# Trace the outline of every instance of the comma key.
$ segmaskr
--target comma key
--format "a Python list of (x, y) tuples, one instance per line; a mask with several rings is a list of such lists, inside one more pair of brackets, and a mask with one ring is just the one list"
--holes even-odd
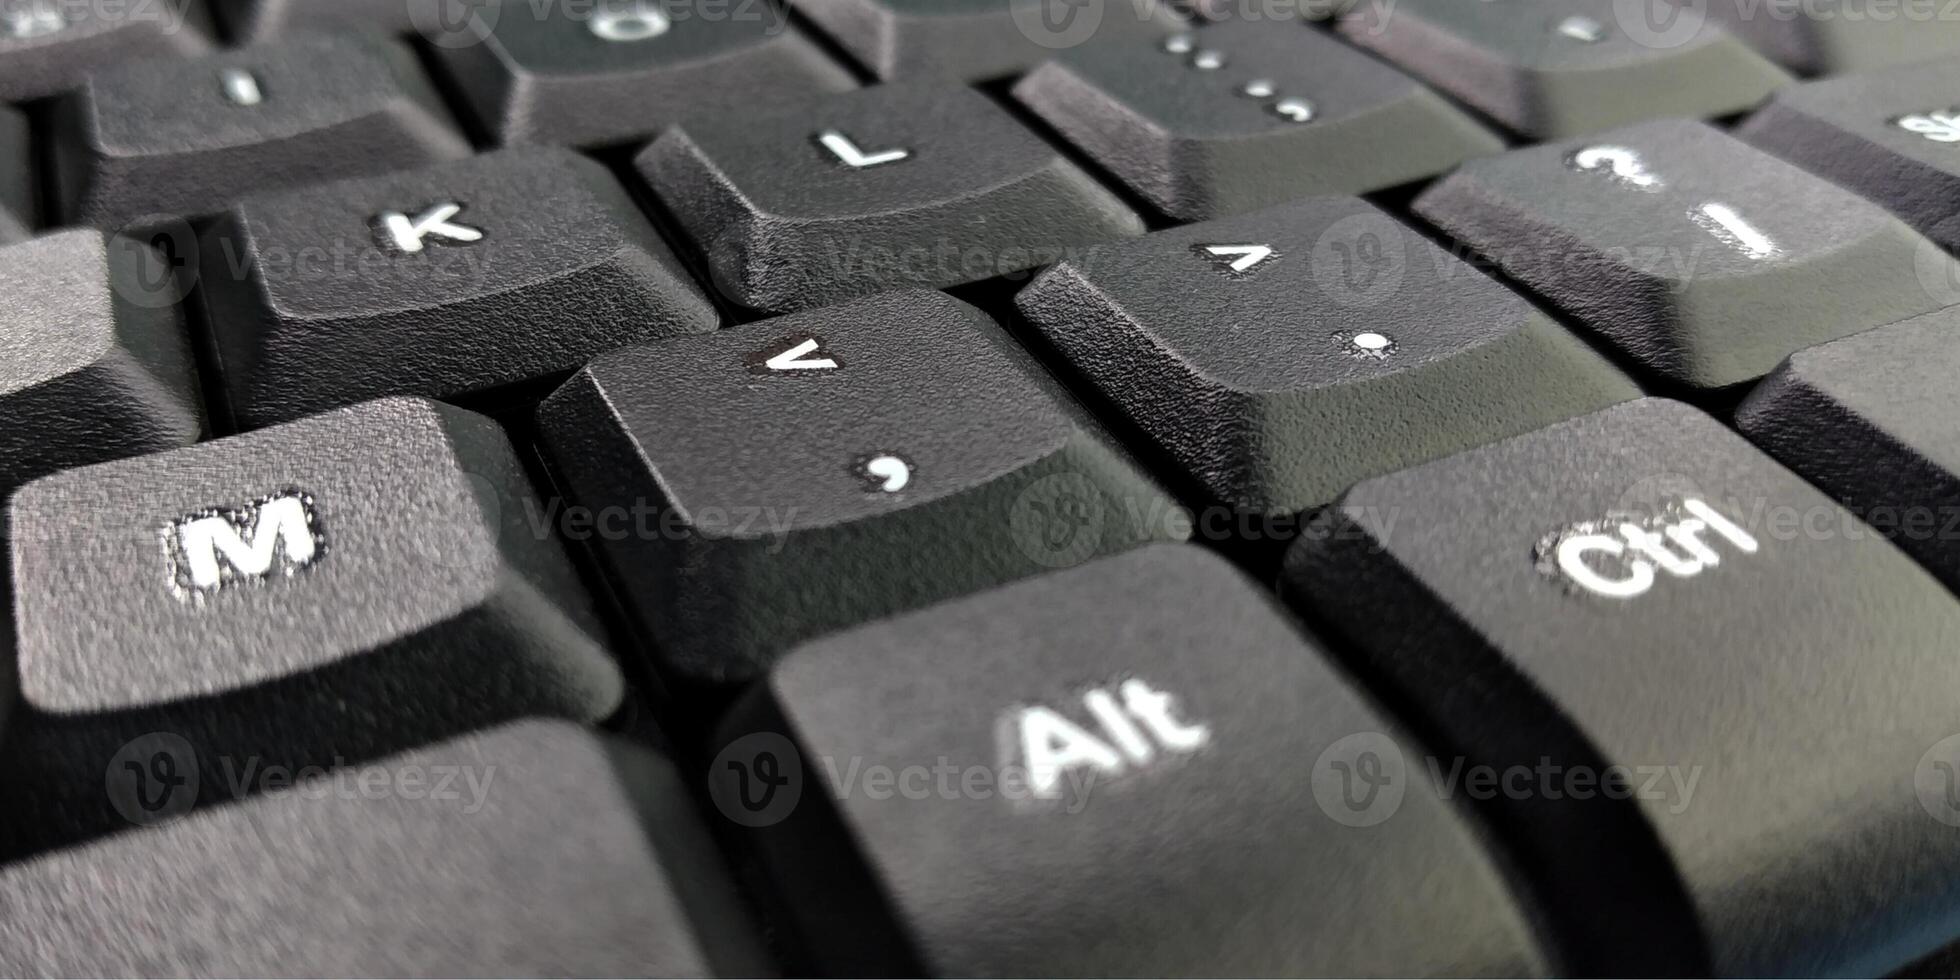
[[(912, 291), (619, 351), (597, 358), (538, 409), (543, 442), (570, 496), (611, 523), (597, 528), (597, 550), (613, 570), (624, 599), (669, 671), (692, 681), (738, 682), (752, 678), (798, 641), (864, 621), (1189, 531), (1187, 518), (1163, 492), (1099, 434), (988, 316), (941, 293)], [(622, 514), (647, 504), (659, 517), (621, 534)]]

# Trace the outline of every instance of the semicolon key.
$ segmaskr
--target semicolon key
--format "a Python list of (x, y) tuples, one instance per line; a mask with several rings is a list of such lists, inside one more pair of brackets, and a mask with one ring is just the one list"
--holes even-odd
[(594, 545), (620, 585), (620, 595), (669, 672), (690, 681), (739, 682), (754, 678), (794, 643), (827, 631), (1188, 531), (1171, 499), (1102, 438), (989, 317), (939, 292), (909, 291), (602, 355), (543, 403), (538, 414), (544, 448), (569, 496), (613, 521)]
[(1177, 220), (1199, 220), (1251, 210), (1308, 195), (1368, 192), (1436, 175), (1465, 159), (1499, 152), (1503, 142), (1464, 113), (1408, 77), (1337, 40), (1296, 24), (1231, 21), (1165, 39), (1129, 39), (1088, 44), (1062, 54), (1025, 77), (1013, 90), (1016, 98), (1158, 209)]

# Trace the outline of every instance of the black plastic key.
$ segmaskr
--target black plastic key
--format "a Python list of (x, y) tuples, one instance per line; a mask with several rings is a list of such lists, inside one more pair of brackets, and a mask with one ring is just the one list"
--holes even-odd
[(544, 403), (539, 412), (544, 441), (571, 495), (592, 515), (591, 535), (669, 668), (690, 679), (737, 681), (751, 677), (793, 644), (816, 634), (1183, 532), (1170, 500), (1086, 425), (986, 315), (942, 294), (912, 291), (602, 356)]
[(1787, 87), (1736, 131), (1739, 137), (1883, 205), (1947, 249), (1960, 248), (1960, 61), (1937, 60), (1881, 71)]
[[(1499, 838), (1514, 842), (1522, 875), (1538, 882), (1551, 923), (1585, 958), (1575, 969), (1724, 975), (1882, 975), (1947, 942), (1960, 922), (1951, 884), (1960, 869), (1960, 813), (1951, 779), (1960, 750), (1960, 661), (1952, 656), (1960, 605), (1936, 580), (1819, 491), (1707, 416), (1676, 402), (1648, 398), (1356, 486), (1294, 550), (1284, 576), (1287, 593), (1348, 636), (1360, 674), (1424, 716), (1435, 743), (1470, 772), (1520, 773), (1516, 786), (1477, 798)], [(1856, 875), (1883, 867), (1883, 888), (1852, 887)]]
[(1057, 259), (1080, 246), (1142, 233), (1141, 218), (1069, 160), (980, 93), (963, 88), (883, 86), (823, 99), (759, 105), (737, 116), (693, 118), (667, 131), (636, 161), (640, 171), (709, 261), (716, 287), (742, 306), (775, 312), (819, 306), (874, 292), (950, 285), (1015, 272)]
[(1500, 139), (1411, 79), (1329, 37), (1296, 24), (1234, 21), (1169, 38), (1086, 45), (1042, 66), (1016, 86), (1014, 96), (1160, 210), (1177, 219), (1194, 220), (1246, 211), (1307, 195), (1372, 191), (1441, 173), (1464, 159), (1500, 151)]
[(235, 207), (205, 235), (200, 271), (232, 410), (241, 425), (256, 426), (390, 393), (451, 397), (575, 370), (597, 353), (635, 342), (717, 328), (718, 315), (614, 178), (600, 164), (567, 151), (537, 148), (500, 152), (440, 166), (249, 199)]
[(1592, 133), (1646, 119), (1683, 116), (1712, 117), (1751, 108), (1790, 77), (1734, 37), (1706, 20), (1697, 3), (1649, 19), (1650, 4), (1620, 0), (1399, 0), (1393, 4), (1360, 3), (1340, 23), (1346, 38), (1375, 52), (1520, 133), (1541, 139)]
[(0, 105), (0, 245), (29, 237), (34, 227), (37, 208), (35, 203), (36, 185), (28, 119), (25, 114), (8, 106)]
[(119, 747), (148, 732), (170, 732), (199, 745), (200, 799), (223, 800), (232, 787), (221, 761), (298, 767), (367, 758), (519, 716), (550, 715), (597, 721), (621, 698), (621, 676), (597, 639), (602, 629), (560, 544), (532, 522), (540, 512), (514, 450), (493, 421), (418, 399), (390, 399), (158, 455), (71, 470), (29, 484), (12, 501), (14, 607), (22, 701), (33, 717), (15, 716), (0, 771), (15, 791), (0, 818), (0, 853), (91, 834), (116, 825), (116, 813), (102, 794), (102, 774)]
[(645, 140), (687, 115), (745, 116), (759, 104), (788, 96), (842, 92), (857, 87), (852, 76), (786, 23), (783, 13), (762, 0), (732, 5), (714, 0), (616, 0), (589, 8), (555, 3), (538, 14), (523, 0), (509, 0), (481, 43), (442, 43), (446, 35), (436, 35), (434, 51), (468, 100), (478, 120), (501, 144), (548, 143), (591, 146)]
[[(711, 786), (725, 813), (752, 827), (824, 975), (1046, 976), (1229, 975), (1399, 976), (1538, 975), (1549, 969), (1523, 913), (1479, 839), (1427, 775), (1413, 743), (1363, 698), (1256, 588), (1223, 561), (1192, 547), (1161, 545), (924, 610), (817, 641), (792, 653), (732, 715)], [(800, 796), (749, 811), (761, 752), (801, 774)], [(1380, 784), (1364, 795), (1342, 779), (1356, 768)], [(863, 862), (838, 874), (840, 851)]]
[(24, 102), (56, 95), (83, 84), (92, 75), (133, 61), (201, 56), (211, 51), (210, 29), (197, 0), (134, 0), (94, 3), (71, 0), (0, 0), (0, 102)]
[(180, 296), (164, 258), (142, 243), (89, 230), (71, 230), (0, 248), (0, 499), (25, 482), (61, 469), (189, 445), (200, 435), (203, 420), (190, 338), (176, 301)]
[(1235, 218), (1179, 228), (1099, 250), (1089, 261), (1062, 264), (1039, 277), (1016, 300), (1024, 315), (1128, 417), (1193, 474), (1218, 501), (1258, 512), (1295, 512), (1327, 502), (1358, 480), (1638, 397), (1638, 389), (1594, 351), (1527, 303), (1360, 199), (1316, 198)]
[(1633, 360), (1673, 381), (1708, 389), (1755, 380), (1795, 350), (1943, 306), (1953, 265), (1937, 248), (1876, 205), (1700, 123), (1658, 120), (1580, 141), (1531, 148), (1469, 163), (1418, 197), (1414, 209), (1615, 343)]
[(1710, 0), (1695, 6), (1770, 57), (1801, 73), (1820, 74), (1867, 70), (1960, 54), (1960, 14), (1944, 3), (1892, 3), (1885, 0), (1809, 0), (1775, 3), (1752, 0)]
[(57, 108), (53, 139), (57, 196), (64, 221), (116, 228), (165, 216), (212, 213), (248, 193), (333, 179), (374, 174), (466, 156), (469, 152), (406, 46), (356, 35), (315, 35), (278, 44), (242, 49), (202, 59), (141, 62), (98, 72)]
[(1030, 69), (1057, 53), (1090, 40), (1159, 38), (1184, 27), (1184, 20), (1167, 0), (1122, 0), (1112, 3), (1084, 3), (1079, 0), (792, 0), (795, 8), (817, 24), (882, 80), (933, 78), (972, 82), (1010, 76)]
[(472, 13), (481, 24), (484, 11), (495, 5), (493, 0), (210, 0), (229, 36), (242, 43), (262, 43), (293, 31), (352, 30), (391, 34), (411, 34), (425, 28), (437, 35), (461, 40), (460, 29), (472, 23)]
[[(237, 771), (269, 792), (0, 870), (0, 971), (10, 975), (223, 976), (434, 976), (548, 974), (591, 976), (759, 975), (767, 970), (734, 891), (708, 855), (713, 851), (677, 772), (657, 755), (559, 723), (533, 720), (369, 763), (303, 773), (308, 780), (292, 786), (293, 772), (242, 758), (230, 760)], [(131, 801), (160, 791), (167, 804), (183, 787), (142, 780), (159, 761), (199, 752), (195, 744), (161, 743), (154, 755), (131, 754), (134, 770), (108, 770), (107, 788)]]
[(1960, 375), (1960, 308), (1950, 308), (1798, 352), (1758, 387), (1737, 411), (1738, 424), (1751, 440), (1821, 488), (1960, 592), (1960, 427), (1960, 396), (1952, 380)]

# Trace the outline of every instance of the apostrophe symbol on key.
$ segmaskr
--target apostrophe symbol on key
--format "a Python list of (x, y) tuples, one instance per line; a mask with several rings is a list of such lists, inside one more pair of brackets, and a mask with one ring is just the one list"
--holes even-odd
[(900, 454), (889, 452), (880, 452), (861, 456), (850, 467), (868, 492), (891, 494), (899, 493), (911, 484), (915, 471), (914, 464)]
[(1637, 152), (1627, 147), (1608, 145), (1596, 145), (1582, 148), (1568, 158), (1569, 165), (1577, 171), (1602, 173), (1617, 182), (1646, 191), (1658, 191), (1663, 185), (1661, 179), (1647, 170), (1644, 162)]

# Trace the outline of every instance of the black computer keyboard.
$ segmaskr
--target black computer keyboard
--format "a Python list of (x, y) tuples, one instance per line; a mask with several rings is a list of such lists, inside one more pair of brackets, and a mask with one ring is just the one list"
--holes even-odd
[(0, 0), (0, 459), (11, 614), (0, 674), (0, 976), (941, 975), (1955, 975), (1960, 957), (1960, 261), (1960, 7), (1900, 0)]

